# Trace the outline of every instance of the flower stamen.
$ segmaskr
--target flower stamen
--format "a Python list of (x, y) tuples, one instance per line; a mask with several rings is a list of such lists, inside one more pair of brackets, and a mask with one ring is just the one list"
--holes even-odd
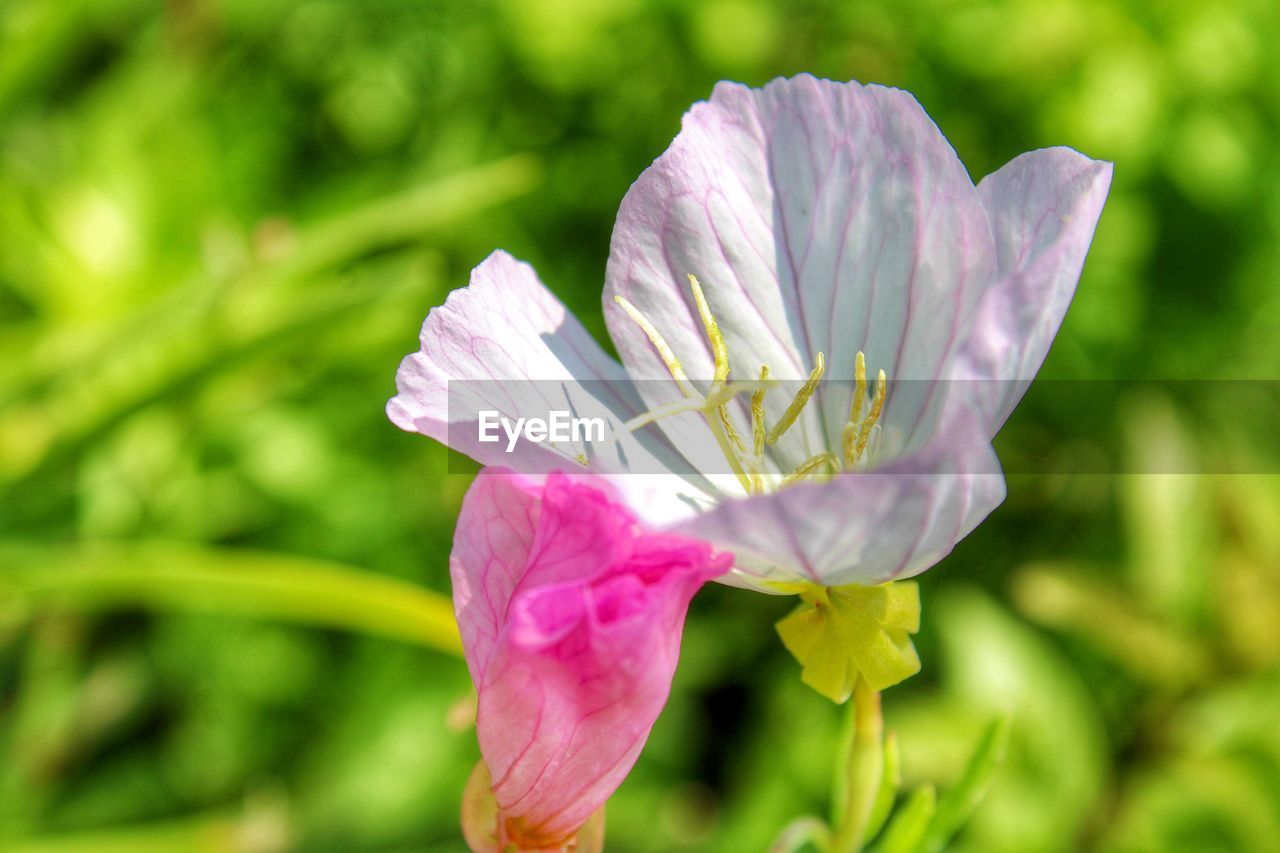
[(696, 275), (688, 274), (688, 278), (699, 313), (712, 350), (714, 368), (713, 387), (721, 385), (726, 381), (729, 375), (729, 363), (726, 343), (711, 310)]
[(887, 379), (884, 371), (879, 369), (869, 413), (864, 417), (862, 412), (866, 399), (867, 386), (865, 354), (859, 350), (855, 359), (855, 389), (849, 417), (842, 432), (842, 447), (845, 466), (852, 466), (858, 463), (863, 456), (872, 433), (872, 428), (876, 425), (882, 411), (887, 391)]
[[(685, 397), (697, 402), (687, 410), (700, 411), (744, 492), (751, 493), (754, 481), (748, 474), (738, 453), (745, 453), (745, 447), (730, 419), (726, 403), (715, 403), (699, 394), (689, 381), (679, 360), (653, 324), (633, 305), (621, 295), (615, 295), (615, 300), (647, 336)], [(716, 365), (711, 397), (720, 400), (728, 373), (727, 349), (696, 278), (690, 276), (691, 285), (711, 344)], [(657, 414), (652, 420), (682, 411), (677, 407), (663, 407), (669, 410)], [(642, 415), (632, 421), (642, 421), (648, 415)], [(713, 408), (717, 410), (714, 416), (709, 413)]]
[(887, 391), (887, 379), (885, 373), (882, 369), (878, 371), (876, 388), (870, 412), (862, 424), (855, 449), (855, 459), (861, 459), (866, 448), (869, 437), (881, 414)]
[(751, 409), (753, 440), (753, 449), (755, 457), (762, 457), (766, 439), (766, 431), (764, 421), (764, 400), (766, 389), (765, 384), (771, 374), (767, 365), (762, 365), (759, 377), (760, 387), (752, 393), (751, 402)]
[(779, 420), (769, 432), (766, 437), (766, 443), (773, 446), (794, 423), (817, 388), (825, 369), (825, 358), (822, 352), (818, 352), (815, 359), (815, 366)]
[(691, 398), (697, 396), (680, 362), (663, 337), (648, 319), (631, 303), (621, 295), (615, 295), (615, 301), (640, 328), (644, 332), (662, 360), (684, 396)]
[[(657, 329), (633, 304), (618, 294), (614, 298), (632, 320), (642, 329), (686, 399), (667, 404), (636, 416), (624, 424), (624, 430), (633, 431), (667, 417), (693, 412), (701, 414), (740, 485), (748, 495), (771, 491), (765, 456), (766, 447), (776, 444), (795, 423), (817, 390), (826, 370), (825, 354), (817, 352), (814, 367), (773, 427), (766, 428), (764, 400), (770, 384), (770, 368), (762, 364), (757, 382), (730, 382), (730, 363), (726, 342), (698, 278), (690, 273), (687, 278), (711, 351), (713, 366), (712, 384), (706, 395), (701, 394), (689, 379), (677, 357)], [(855, 387), (849, 417), (842, 431), (840, 454), (825, 452), (809, 458), (773, 484), (780, 489), (828, 469), (835, 474), (861, 462), (873, 437), (880, 433), (879, 421), (888, 391), (885, 371), (879, 370), (874, 388), (868, 389), (865, 353), (858, 351), (855, 360)], [(751, 445), (749, 449), (733, 419), (729, 403), (750, 389)], [(868, 407), (868, 390), (872, 392)]]
[[(700, 317), (712, 351), (713, 359), (713, 379), (711, 396), (717, 396), (716, 392), (723, 387), (729, 376), (730, 366), (726, 344), (697, 277), (688, 273), (688, 279)], [(747, 450), (732, 420), (727, 403), (719, 403), (716, 407), (717, 415), (728, 439), (739, 453), (746, 454)]]
[(625, 422), (622, 426), (622, 430), (626, 432), (633, 432), (659, 420), (689, 412), (701, 411), (704, 407), (704, 401), (696, 398), (681, 400), (652, 409), (642, 413)]
[(732, 420), (729, 412), (727, 404), (721, 404), (716, 407), (716, 412), (722, 427), (731, 443), (732, 443), (739, 454), (747, 454), (747, 449)]
[(837, 471), (841, 468), (838, 458), (830, 452), (825, 452), (814, 456), (804, 461), (793, 471), (782, 479), (779, 484), (779, 488), (785, 488), (815, 473), (825, 466), (830, 466), (833, 471)]

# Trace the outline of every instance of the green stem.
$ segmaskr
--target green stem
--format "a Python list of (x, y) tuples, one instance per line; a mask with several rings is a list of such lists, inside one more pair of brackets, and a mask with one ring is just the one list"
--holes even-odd
[(837, 794), (839, 798), (835, 805), (836, 829), (830, 849), (832, 853), (855, 853), (865, 845), (868, 826), (881, 785), (884, 764), (883, 739), (883, 723), (879, 693), (871, 689), (865, 680), (859, 676), (851, 699), (852, 733), (849, 751), (842, 758)]

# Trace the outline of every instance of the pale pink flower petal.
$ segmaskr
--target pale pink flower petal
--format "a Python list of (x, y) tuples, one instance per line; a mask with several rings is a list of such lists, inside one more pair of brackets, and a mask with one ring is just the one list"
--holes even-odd
[(702, 541), (641, 531), (628, 510), (599, 489), (554, 473), (542, 483), (512, 473), (488, 469), (479, 476), (464, 501), (450, 561), (456, 608), (468, 663), (479, 694), (477, 729), (483, 758), (491, 774), (504, 837), (523, 848), (567, 839), (608, 798), (632, 766), (670, 692), (687, 604), (702, 583), (729, 570), (729, 556), (716, 556)]
[(984, 295), (965, 349), (967, 376), (985, 381), (983, 406), (989, 412), (993, 435), (1008, 417), (1041, 366), (1071, 301), (1111, 183), (1112, 164), (1093, 160), (1067, 148), (1050, 148), (1022, 154), (978, 183), (978, 192), (992, 222), (997, 258), (997, 281)]
[[(798, 77), (774, 80), (760, 90), (725, 82), (687, 113), (677, 140), (635, 183), (622, 202), (612, 239), (605, 294), (606, 320), (624, 363), (632, 377), (663, 377), (667, 373), (644, 335), (613, 301), (620, 294), (641, 309), (667, 337), (692, 378), (711, 378), (711, 356), (686, 280), (687, 273), (698, 275), (726, 338), (734, 376), (753, 379), (765, 363), (777, 379), (806, 377), (820, 351), (826, 356), (828, 378), (851, 379), (856, 352), (863, 351), (872, 370), (884, 369), (892, 380), (945, 378), (945, 367), (976, 300), (995, 272), (989, 220), (971, 180), (946, 139), (911, 94), (895, 89)], [(848, 414), (850, 386), (829, 385), (783, 449), (794, 463), (825, 448), (826, 436), (838, 434)], [(903, 394), (890, 399), (885, 421), (914, 422), (931, 396)], [(675, 392), (671, 384), (643, 383), (651, 406), (671, 401), (655, 395)], [(784, 394), (769, 400), (776, 418), (785, 405)]]
[[(531, 266), (497, 250), (473, 270), (469, 285), (451, 292), (443, 305), (430, 311), (420, 331), (421, 350), (404, 358), (396, 375), (397, 393), (387, 404), (388, 417), (402, 429), (427, 435), (484, 464), (510, 466), (528, 474), (583, 470), (579, 454), (589, 455), (593, 473), (645, 472), (645, 477), (622, 477), (616, 484), (633, 504), (646, 506), (646, 518), (657, 521), (688, 516), (690, 507), (708, 503), (711, 486), (702, 478), (667, 473), (695, 471), (670, 444), (647, 434), (621, 432), (620, 425), (647, 409), (621, 366), (609, 356), (538, 278)], [(506, 435), (498, 432), (498, 442), (479, 442), (479, 412), (493, 410), (513, 423), (523, 417), (546, 417), (552, 410), (569, 411), (580, 417), (598, 416), (607, 421), (617, 444), (568, 444), (555, 447), (520, 440), (510, 452)]]
[[(582, 381), (610, 380), (597, 386), (613, 393), (602, 405), (622, 421), (643, 410), (620, 365), (608, 356), (582, 325), (540, 281), (533, 268), (498, 250), (473, 270), (469, 286), (452, 292), (444, 304), (429, 313), (420, 332), (421, 350), (404, 358), (397, 375), (397, 395), (388, 402), (387, 413), (396, 426), (456, 445), (472, 438), (469, 444), (455, 448), (487, 464), (511, 464), (528, 471), (547, 467), (546, 452), (530, 442), (521, 443), (515, 455), (505, 452), (505, 441), (485, 445), (474, 440), (476, 430), (457, 427), (472, 420), (477, 409), (494, 409), (512, 420), (564, 404), (565, 400), (544, 398), (561, 389), (552, 380), (564, 380), (566, 393), (580, 390)], [(449, 382), (456, 382), (451, 399)]]
[(819, 585), (874, 584), (914, 576), (936, 564), (1001, 503), (1006, 495), (1005, 481), (990, 442), (985, 439), (985, 423), (973, 413), (950, 418), (951, 427), (945, 439), (939, 438), (922, 450), (868, 472), (839, 474), (821, 483), (801, 483), (776, 493), (727, 502), (675, 528), (733, 548), (736, 572), (724, 578), (725, 583), (772, 592), (782, 591), (768, 583), (806, 580)]

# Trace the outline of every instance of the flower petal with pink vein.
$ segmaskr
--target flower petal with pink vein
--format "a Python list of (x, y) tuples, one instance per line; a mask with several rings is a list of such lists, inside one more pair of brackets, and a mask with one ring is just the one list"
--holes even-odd
[(478, 689), (477, 733), (500, 811), (500, 836), (524, 850), (566, 840), (605, 802), (632, 767), (670, 691), (688, 602), (703, 583), (729, 570), (731, 560), (697, 539), (643, 532), (628, 509), (603, 490), (558, 473), (541, 482), (490, 468), (478, 477), (464, 500), (450, 562), (456, 609), (468, 665)]

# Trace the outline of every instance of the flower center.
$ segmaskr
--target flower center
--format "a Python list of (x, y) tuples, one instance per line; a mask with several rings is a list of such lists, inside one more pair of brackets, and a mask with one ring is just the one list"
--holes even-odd
[[(673, 351), (653, 324), (633, 304), (618, 294), (614, 299), (646, 335), (685, 399), (647, 412), (629, 421), (625, 427), (631, 431), (664, 418), (687, 412), (700, 412), (737, 480), (747, 494), (763, 494), (813, 478), (819, 479), (865, 466), (873, 452), (887, 390), (886, 373), (880, 370), (869, 397), (865, 355), (860, 350), (855, 357), (854, 392), (849, 414), (838, 443), (840, 454), (828, 451), (811, 456), (787, 472), (769, 472), (766, 466), (766, 448), (777, 443), (794, 425), (818, 387), (826, 368), (824, 353), (817, 352), (813, 368), (779, 418), (770, 428), (765, 422), (765, 396), (777, 383), (770, 380), (770, 367), (762, 363), (757, 381), (729, 382), (730, 370), (727, 346), (697, 278), (690, 273), (688, 279), (712, 353), (714, 367), (711, 388), (705, 396), (694, 387)], [(737, 395), (750, 392), (751, 446), (747, 446), (728, 405)]]

